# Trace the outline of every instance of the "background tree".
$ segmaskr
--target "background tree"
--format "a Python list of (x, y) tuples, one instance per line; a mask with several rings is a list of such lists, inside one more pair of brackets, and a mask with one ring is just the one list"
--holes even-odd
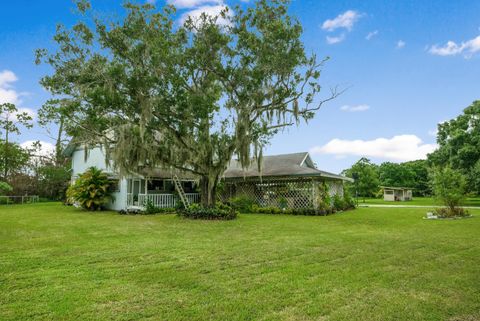
[(15, 105), (10, 103), (0, 104), (0, 131), (3, 135), (3, 150), (1, 162), (3, 163), (3, 168), (2, 172), (3, 176), (3, 179), (7, 180), (9, 175), (10, 169), (12, 166), (11, 162), (15, 162), (15, 151), (10, 150), (11, 145), (9, 139), (11, 134), (20, 134), (20, 124), (28, 128), (32, 128), (32, 117), (28, 113), (19, 111)]
[(357, 177), (355, 183), (349, 183), (347, 187), (352, 195), (355, 195), (355, 190), (357, 188), (358, 196), (362, 197), (364, 202), (366, 197), (373, 197), (379, 190), (378, 168), (377, 165), (371, 163), (370, 159), (362, 158), (355, 163), (352, 167), (342, 172), (343, 175), (353, 178), (355, 173)]
[[(316, 56), (307, 56), (301, 39), (303, 26), (287, 13), (287, 0), (260, 0), (252, 7), (244, 10), (237, 6), (231, 15), (226, 8), (218, 17), (201, 16), (198, 20), (188, 19), (180, 28), (175, 22), (175, 9), (166, 6), (160, 13), (153, 5), (125, 3), (126, 14), (122, 20), (110, 21), (90, 15), (90, 3), (79, 0), (77, 7), (82, 16), (81, 20), (69, 30), (60, 25), (54, 38), (59, 50), (51, 54), (44, 50), (37, 51), (37, 62), (44, 61), (53, 68), (53, 74), (42, 79), (41, 84), (54, 95), (62, 98), (62, 104), (51, 104), (64, 120), (65, 130), (79, 142), (91, 144), (102, 143), (122, 174), (139, 171), (144, 166), (164, 166), (194, 173), (199, 176), (203, 205), (214, 205), (216, 186), (234, 154), (244, 167), (250, 166), (253, 155), (260, 168), (263, 147), (279, 130), (311, 119), (322, 104), (338, 95), (334, 89), (327, 99), (318, 99), (320, 70), (323, 61), (318, 62)], [(225, 24), (218, 23), (220, 17)]]
[(428, 156), (429, 162), (435, 166), (450, 166), (454, 169), (460, 170), (467, 178), (467, 191), (471, 192), (480, 193), (480, 184), (479, 180), (480, 166), (480, 101), (474, 101), (470, 106), (465, 109), (461, 115), (454, 119), (442, 123), (438, 125), (437, 143), (439, 144), (439, 148)]
[(12, 188), (8, 183), (0, 181), (0, 195), (3, 195), (8, 192), (12, 191)]
[(413, 187), (415, 178), (415, 173), (408, 167), (403, 164), (388, 162), (384, 162), (378, 167), (378, 171), (380, 183), (381, 186), (400, 187)]
[(431, 188), (429, 180), (429, 168), (427, 160), (414, 160), (416, 161), (411, 161), (400, 164), (413, 174), (412, 185), (408, 186), (413, 188), (413, 196), (426, 196), (431, 195)]
[[(2, 175), (4, 180), (10, 183), (13, 178), (20, 173), (26, 170), (26, 168), (29, 162), (29, 152), (16, 143), (8, 142), (8, 143), (0, 139), (0, 172)], [(5, 179), (6, 176), (9, 179)]]
[[(67, 141), (65, 129), (65, 118), (62, 114), (57, 111), (62, 108), (63, 99), (53, 99), (48, 101), (40, 109), (38, 113), (38, 122), (41, 126), (45, 128), (48, 134), (55, 142), (55, 150), (54, 157), (55, 165), (59, 167), (64, 167), (66, 159), (63, 155), (64, 147)], [(52, 124), (55, 125), (56, 132), (52, 133), (51, 130)]]

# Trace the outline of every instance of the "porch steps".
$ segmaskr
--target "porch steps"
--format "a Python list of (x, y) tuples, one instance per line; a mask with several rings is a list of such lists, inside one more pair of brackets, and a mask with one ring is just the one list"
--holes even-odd
[(179, 179), (177, 175), (174, 175), (173, 177), (173, 181), (176, 189), (185, 208), (185, 209), (189, 207), (190, 203), (183, 188)]

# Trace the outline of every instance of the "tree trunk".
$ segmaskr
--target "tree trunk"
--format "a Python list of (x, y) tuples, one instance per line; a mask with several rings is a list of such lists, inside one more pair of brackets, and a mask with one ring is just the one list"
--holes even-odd
[(217, 176), (215, 175), (214, 177), (208, 176), (202, 176), (200, 180), (201, 198), (201, 204), (205, 207), (212, 207), (215, 205), (216, 201)]
[(8, 181), (9, 161), (8, 156), (9, 133), (9, 131), (8, 124), (5, 131), (5, 141), (4, 160), (4, 177), (5, 181)]
[(64, 124), (64, 120), (62, 116), (60, 119), (59, 126), (56, 143), (55, 148), (55, 165), (57, 166), (61, 166), (62, 164), (62, 136)]

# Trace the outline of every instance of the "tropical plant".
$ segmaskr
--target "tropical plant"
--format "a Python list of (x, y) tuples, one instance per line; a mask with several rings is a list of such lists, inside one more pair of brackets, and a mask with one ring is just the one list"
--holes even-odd
[(80, 176), (67, 190), (67, 196), (71, 202), (79, 204), (83, 208), (90, 211), (102, 210), (109, 201), (113, 199), (109, 191), (109, 187), (111, 183), (106, 173), (94, 167), (90, 167), (87, 171)]

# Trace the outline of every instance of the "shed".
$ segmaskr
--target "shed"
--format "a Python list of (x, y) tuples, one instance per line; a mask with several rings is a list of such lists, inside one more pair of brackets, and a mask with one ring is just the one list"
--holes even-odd
[(412, 188), (404, 187), (391, 187), (381, 186), (384, 192), (384, 201), (408, 201), (412, 200)]

